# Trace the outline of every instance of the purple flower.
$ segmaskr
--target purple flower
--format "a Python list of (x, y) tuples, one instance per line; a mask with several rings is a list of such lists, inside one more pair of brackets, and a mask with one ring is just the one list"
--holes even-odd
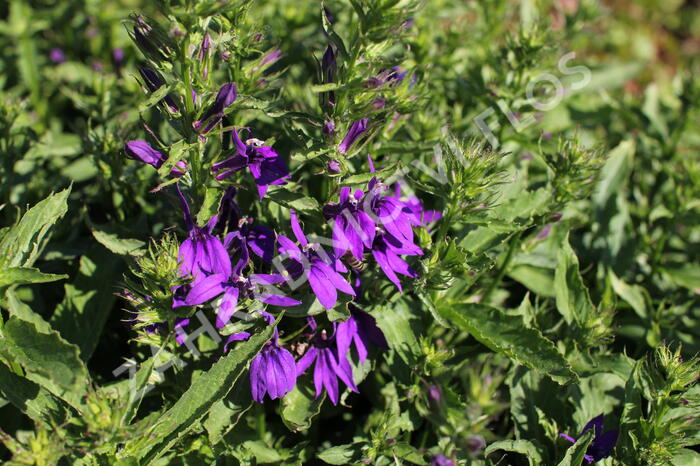
[[(250, 367), (250, 380), (252, 397), (257, 402), (262, 403), (266, 394), (272, 399), (282, 398), (293, 389), (296, 384), (297, 375), (294, 358), (291, 353), (279, 345), (278, 336), (278, 331), (275, 327), (272, 339), (268, 341), (262, 350), (253, 360)], [(234, 341), (247, 340), (251, 335), (246, 332), (241, 332), (232, 335), (228, 338), (224, 349), (228, 351), (228, 344)], [(270, 326), (274, 323), (274, 317), (268, 312), (258, 310)]]
[[(250, 379), (252, 396), (255, 401), (262, 403), (266, 393), (271, 400), (282, 398), (293, 389), (296, 384), (297, 373), (294, 358), (289, 351), (279, 346), (277, 329), (275, 328), (272, 338), (253, 360), (250, 367)], [(266, 312), (258, 311), (265, 317), (269, 324), (274, 323), (274, 318)]]
[(324, 83), (332, 83), (333, 81), (336, 68), (336, 56), (332, 46), (328, 45), (326, 49), (322, 58), (321, 67), (323, 78)]
[[(241, 276), (242, 271), (248, 261), (247, 249), (242, 249), (243, 256), (229, 273), (216, 273), (200, 280), (193, 284), (185, 300), (185, 304), (191, 306), (202, 304), (218, 296), (223, 295), (217, 312), (216, 327), (223, 328), (230, 320), (240, 299), (257, 299), (264, 303), (276, 306), (294, 306), (302, 303), (279, 293), (272, 285), (283, 282), (284, 278), (280, 275), (267, 275), (259, 274), (246, 278)], [(262, 285), (262, 291), (257, 290)]]
[(368, 118), (364, 118), (353, 123), (352, 124), (345, 137), (338, 146), (338, 150), (341, 154), (345, 154), (353, 145), (357, 140), (367, 129)]
[(351, 305), (349, 307), (351, 314), (349, 319), (337, 325), (336, 336), (338, 354), (343, 355), (347, 355), (350, 349), (351, 343), (355, 345), (360, 361), (363, 365), (366, 360), (368, 352), (367, 348), (370, 343), (376, 346), (384, 349), (388, 349), (388, 344), (381, 330), (377, 327), (375, 319), (369, 314)]
[(396, 273), (417, 279), (417, 275), (404, 260), (398, 256), (403, 255), (422, 255), (423, 251), (414, 243), (414, 238), (412, 227), (415, 217), (402, 201), (392, 196), (382, 196), (381, 192), (385, 189), (376, 179), (370, 181), (367, 196), (370, 208), (375, 216), (374, 220), (380, 225), (372, 246), (372, 254), (386, 276), (402, 291), (400, 280)]
[[(417, 196), (409, 196), (406, 200), (402, 200), (404, 207), (404, 211), (408, 214), (410, 222), (415, 226), (421, 226), (426, 227), (436, 222), (442, 218), (441, 212), (433, 210), (425, 210), (422, 202)], [(394, 187), (395, 197), (399, 199), (402, 185), (402, 182), (397, 182)]]
[(352, 196), (350, 187), (343, 187), (340, 192), (338, 204), (332, 203), (325, 205), (323, 211), (325, 218), (334, 221), (333, 228), (333, 242), (335, 254), (340, 258), (349, 250), (357, 260), (363, 260), (364, 248), (371, 248), (375, 237), (376, 224), (363, 209), (363, 203), (364, 191), (356, 190)]
[(290, 210), (292, 230), (303, 250), (287, 237), (282, 235), (278, 235), (279, 251), (293, 262), (292, 266), (288, 267), (289, 274), (295, 279), (305, 273), (313, 292), (322, 306), (331, 310), (337, 302), (337, 290), (355, 297), (354, 290), (337, 270), (341, 264), (322, 249), (319, 244), (309, 242), (301, 229), (295, 212)]
[(65, 55), (63, 51), (59, 48), (53, 48), (50, 50), (49, 57), (50, 59), (53, 63), (58, 64), (65, 62)]
[(286, 163), (271, 146), (262, 146), (260, 140), (250, 139), (244, 144), (235, 129), (232, 136), (236, 153), (232, 156), (223, 161), (213, 164), (211, 172), (216, 173), (216, 179), (221, 180), (242, 169), (248, 167), (251, 172), (256, 184), (261, 201), (270, 185), (283, 185), (290, 176)]
[(217, 94), (214, 102), (201, 117), (201, 118), (193, 123), (193, 126), (195, 130), (199, 131), (203, 124), (207, 122), (206, 126), (200, 131), (202, 134), (206, 134), (213, 129), (214, 126), (222, 120), (225, 108), (232, 104), (237, 99), (237, 91), (236, 84), (232, 82), (223, 85)]
[(122, 63), (124, 59), (125, 55), (123, 50), (120, 48), (115, 48), (112, 53), (114, 62), (118, 65)]
[[(154, 92), (164, 85), (164, 79), (155, 71), (145, 67), (139, 67), (138, 69), (146, 87), (150, 92)], [(175, 101), (171, 95), (167, 95), (163, 100), (169, 109), (174, 113), (178, 112), (179, 108)]]
[(214, 230), (228, 232), (224, 241), (225, 246), (239, 251), (246, 248), (266, 262), (271, 263), (274, 253), (276, 242), (276, 236), (273, 230), (263, 225), (251, 226), (253, 219), (249, 217), (243, 217), (239, 208), (234, 198), (237, 190), (233, 187), (229, 187), (223, 197), (220, 206), (218, 222)]
[(335, 336), (328, 337), (325, 330), (318, 332), (314, 319), (309, 316), (308, 321), (314, 333), (311, 339), (311, 345), (303, 356), (297, 361), (296, 368), (297, 374), (301, 376), (314, 362), (314, 382), (317, 399), (324, 388), (333, 404), (337, 404), (339, 397), (338, 379), (342, 380), (345, 385), (354, 392), (359, 392), (353, 381), (351, 366), (345, 355), (341, 355), (338, 351)]
[(431, 461), (430, 466), (454, 466), (454, 462), (447, 457), (443, 454), (439, 454), (435, 456), (434, 456), (432, 460)]
[[(584, 459), (589, 465), (609, 456), (614, 448), (619, 434), (618, 430), (610, 430), (603, 433), (604, 423), (604, 414), (600, 414), (589, 421), (578, 436), (579, 438), (587, 431), (594, 428), (594, 436), (593, 440), (587, 449)], [(566, 434), (560, 433), (559, 435), (572, 443), (576, 443), (577, 440)]]
[(329, 174), (339, 174), (342, 172), (340, 164), (337, 160), (331, 160), (327, 162), (326, 167)]
[(325, 120), (324, 125), (322, 130), (323, 134), (330, 136), (334, 134), (335, 132), (335, 124), (331, 121), (326, 121)]
[(202, 280), (208, 275), (221, 274), (228, 276), (232, 273), (230, 258), (221, 240), (210, 234), (217, 221), (217, 217), (213, 217), (206, 226), (200, 227), (195, 224), (191, 216), (189, 206), (178, 185), (177, 191), (183, 210), (186, 224), (189, 234), (187, 239), (180, 245), (178, 257), (180, 264), (180, 271), (183, 276), (190, 276), (194, 277), (193, 285)]
[(265, 55), (261, 60), (259, 64), (254, 71), (256, 72), (260, 70), (268, 67), (272, 65), (278, 61), (282, 55), (281, 50), (277, 49)]
[(203, 61), (208, 55), (210, 50), (211, 44), (211, 39), (209, 35), (210, 34), (205, 34), (201, 45), (199, 51), (198, 55), (198, 59), (199, 61)]
[[(150, 165), (158, 170), (169, 157), (154, 149), (147, 141), (139, 140), (135, 140), (126, 142), (124, 148), (128, 156), (134, 159)], [(176, 166), (171, 171), (171, 176), (175, 177), (179, 177), (183, 176), (187, 169), (187, 164), (183, 161), (179, 161)]]

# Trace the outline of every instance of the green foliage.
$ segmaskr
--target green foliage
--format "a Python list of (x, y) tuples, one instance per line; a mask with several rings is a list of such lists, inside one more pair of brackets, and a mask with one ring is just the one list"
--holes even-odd
[[(0, 462), (8, 464), (375, 464), (431, 464), (439, 454), (459, 465), (524, 464), (581, 465), (601, 432), (581, 431), (592, 418), (605, 413), (605, 430), (619, 430), (619, 440), (603, 465), (699, 464), (700, 253), (700, 117), (697, 51), (700, 15), (693, 2), (604, 2), (596, 0), (501, 0), (474, 2), (391, 0), (296, 2), (285, 0), (209, 0), (46, 2), (13, 0), (1, 6), (0, 40), (0, 228)], [(310, 315), (329, 335), (352, 314), (349, 295), (327, 311), (306, 287), (288, 292), (303, 305), (279, 308), (245, 296), (236, 309), (247, 317), (183, 345), (175, 337), (184, 319), (190, 319), (189, 335), (220, 306), (217, 298), (203, 305), (174, 307), (174, 291), (192, 280), (181, 275), (179, 249), (187, 236), (174, 186), (184, 191), (198, 227), (222, 212), (222, 193), (234, 187), (241, 215), (291, 238), (289, 209), (299, 213), (305, 232), (332, 237), (322, 206), (337, 201), (340, 187), (364, 190), (373, 178), (443, 215), (436, 223), (414, 226), (415, 241), (425, 254), (405, 257), (418, 279), (402, 278), (402, 293), (390, 284), (370, 253), (364, 257), (354, 305), (373, 316), (389, 347), (369, 346), (365, 364), (353, 346), (349, 361), (359, 394), (341, 385), (338, 405), (316, 389), (312, 367), (298, 376), (296, 387), (279, 401), (254, 402), (250, 393), (251, 363), (278, 330), (280, 344), (298, 359), (307, 351)], [(248, 127), (253, 143), (272, 147), (289, 166), (291, 176), (286, 185), (271, 186), (262, 202), (248, 168), (218, 181), (211, 166), (236, 154), (229, 131)], [(238, 95), (206, 138), (194, 127), (227, 81), (236, 83)], [(145, 139), (168, 158), (155, 169), (125, 156), (124, 142)], [(353, 123), (367, 117), (369, 129), (344, 153), (338, 147)], [(138, 70), (145, 65), (160, 75), (164, 85), (151, 90)], [(321, 58), (330, 46), (337, 66), (329, 80)], [(243, 331), (251, 338), (222, 348), (226, 337)], [(257, 309), (275, 312), (276, 323), (265, 328)], [(275, 270), (254, 256), (255, 273)], [(170, 174), (184, 162), (187, 168), (180, 178)], [(51, 56), (53, 48), (62, 49), (64, 61)]]

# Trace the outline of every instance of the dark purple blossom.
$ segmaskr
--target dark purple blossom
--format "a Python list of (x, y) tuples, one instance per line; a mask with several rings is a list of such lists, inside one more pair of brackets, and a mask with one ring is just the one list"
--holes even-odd
[(454, 466), (454, 462), (447, 457), (443, 454), (439, 454), (435, 456), (434, 456), (432, 460), (431, 461), (430, 466)]
[(339, 261), (324, 251), (319, 244), (309, 242), (301, 229), (295, 212), (290, 210), (292, 229), (302, 249), (295, 243), (285, 236), (278, 235), (279, 252), (291, 260), (292, 265), (288, 267), (288, 271), (295, 280), (303, 274), (305, 274), (314, 293), (323, 307), (331, 310), (337, 302), (337, 290), (353, 296), (355, 292), (350, 285), (337, 270), (342, 267)]
[(212, 235), (212, 230), (217, 221), (217, 217), (212, 218), (204, 227), (197, 226), (192, 219), (189, 206), (178, 186), (177, 191), (183, 210), (189, 237), (180, 245), (178, 257), (180, 264), (180, 271), (183, 276), (190, 276), (194, 277), (193, 285), (209, 275), (220, 274), (228, 276), (232, 271), (229, 255), (220, 239)]
[(204, 59), (208, 56), (211, 46), (211, 39), (209, 35), (210, 34), (205, 34), (204, 39), (203, 37), (202, 43), (199, 49), (198, 58), (199, 61), (204, 61)]
[(375, 178), (369, 182), (367, 198), (362, 204), (369, 207), (374, 216), (373, 220), (378, 224), (378, 230), (372, 245), (372, 254), (386, 276), (402, 291), (401, 284), (397, 274), (404, 275), (413, 278), (419, 277), (399, 255), (422, 255), (423, 251), (414, 242), (414, 236), (412, 228), (415, 217), (412, 212), (401, 200), (394, 196), (382, 196), (382, 192), (386, 189)]
[(235, 200), (236, 189), (230, 186), (224, 195), (221, 201), (216, 231), (227, 232), (224, 243), (227, 248), (240, 251), (244, 248), (248, 249), (254, 254), (268, 263), (272, 261), (274, 253), (276, 241), (276, 236), (273, 230), (263, 225), (252, 225), (253, 219), (249, 217), (244, 218)]
[(240, 299), (257, 299), (267, 304), (278, 306), (294, 306), (301, 303), (296, 300), (285, 296), (271, 285), (283, 282), (284, 278), (280, 275), (267, 275), (259, 274), (246, 278), (242, 276), (242, 271), (248, 262), (247, 249), (243, 249), (241, 258), (233, 269), (228, 272), (212, 274), (192, 285), (191, 289), (184, 302), (189, 306), (200, 305), (218, 296), (222, 295), (217, 314), (216, 323), (216, 328), (223, 328), (230, 320)]
[(250, 139), (243, 143), (235, 129), (232, 134), (235, 151), (234, 155), (220, 162), (213, 164), (211, 172), (216, 173), (216, 179), (221, 180), (242, 169), (249, 168), (257, 186), (259, 196), (261, 201), (270, 185), (283, 185), (290, 176), (286, 163), (271, 146), (263, 146), (261, 141), (254, 139)]
[[(194, 129), (201, 132), (201, 134), (206, 134), (213, 129), (213, 127), (221, 121), (223, 117), (225, 108), (231, 105), (237, 98), (237, 91), (236, 84), (232, 82), (223, 85), (217, 94), (215, 100), (209, 108), (204, 113), (199, 120), (195, 121), (193, 124)], [(203, 129), (204, 122), (206, 124)]]
[[(149, 68), (143, 67), (139, 67), (138, 70), (149, 92), (156, 92), (164, 83), (163, 78), (155, 71)], [(171, 95), (167, 95), (163, 100), (169, 109), (174, 113), (178, 112), (179, 108), (175, 101)]]
[(53, 63), (58, 64), (65, 62), (65, 55), (63, 51), (59, 48), (53, 48), (50, 50), (49, 57), (50, 59)]
[[(275, 327), (272, 339), (268, 341), (261, 351), (253, 360), (250, 367), (250, 380), (252, 397), (257, 402), (262, 403), (266, 394), (272, 399), (282, 398), (293, 389), (296, 384), (297, 375), (294, 358), (290, 352), (279, 345), (278, 336), (278, 331)], [(250, 338), (250, 334), (246, 332), (240, 332), (232, 335), (228, 338), (224, 349), (228, 352), (228, 344), (234, 341), (246, 340)], [(269, 325), (274, 324), (274, 317), (268, 312), (257, 310), (262, 315)]]
[(348, 153), (347, 152), (359, 138), (366, 132), (367, 128), (368, 118), (364, 118), (353, 123), (347, 133), (344, 139), (343, 139), (338, 147), (338, 151), (342, 154)]
[[(297, 373), (294, 358), (290, 352), (279, 345), (278, 336), (278, 331), (275, 327), (272, 339), (266, 344), (262, 350), (253, 360), (250, 367), (250, 379), (252, 396), (255, 401), (262, 403), (266, 394), (273, 400), (283, 397), (293, 389), (296, 384)], [(274, 322), (273, 316), (263, 311), (256, 311), (262, 314), (271, 326)]]
[(115, 48), (112, 53), (114, 62), (118, 65), (122, 63), (124, 60), (125, 55), (123, 49), (119, 48)]
[[(589, 465), (609, 456), (614, 448), (619, 434), (618, 430), (610, 430), (603, 433), (604, 423), (604, 414), (600, 414), (589, 421), (578, 436), (579, 438), (590, 429), (594, 429), (594, 437), (585, 454), (584, 459)], [(572, 443), (576, 443), (577, 440), (566, 434), (560, 433), (559, 435)]]
[(257, 72), (270, 66), (271, 66), (275, 63), (280, 59), (282, 55), (282, 50), (276, 49), (262, 57), (259, 63), (253, 71)]
[(376, 224), (363, 209), (362, 201), (365, 193), (358, 189), (352, 195), (350, 187), (342, 187), (340, 193), (338, 203), (331, 203), (324, 206), (323, 212), (327, 220), (333, 220), (333, 242), (335, 254), (340, 257), (349, 250), (357, 260), (363, 260), (364, 248), (371, 248), (375, 237)]
[(335, 132), (335, 124), (331, 121), (326, 121), (324, 122), (323, 131), (322, 129), (323, 134), (330, 136), (334, 134)]
[(329, 174), (339, 174), (342, 172), (340, 164), (337, 160), (331, 160), (326, 163), (327, 170)]
[(352, 378), (352, 369), (345, 355), (338, 352), (335, 335), (328, 336), (324, 330), (319, 332), (313, 318), (309, 316), (308, 321), (314, 333), (311, 337), (310, 345), (306, 352), (296, 363), (296, 370), (298, 375), (303, 374), (314, 362), (314, 382), (317, 399), (324, 389), (333, 404), (337, 404), (339, 397), (339, 388), (338, 379), (342, 380), (345, 385), (354, 392), (359, 392)]
[[(159, 169), (168, 158), (168, 156), (163, 154), (152, 147), (147, 141), (139, 140), (134, 140), (126, 142), (124, 148), (128, 156), (134, 159), (150, 165), (157, 169)], [(179, 161), (176, 166), (171, 171), (171, 176), (176, 177), (183, 176), (187, 169), (187, 164), (183, 161)]]
[(343, 322), (337, 324), (336, 337), (338, 354), (343, 355), (347, 355), (353, 343), (358, 353), (360, 361), (363, 365), (367, 358), (368, 352), (368, 346), (371, 344), (383, 349), (388, 349), (388, 345), (383, 333), (376, 325), (376, 320), (369, 314), (359, 309), (354, 306), (350, 305), (350, 318)]

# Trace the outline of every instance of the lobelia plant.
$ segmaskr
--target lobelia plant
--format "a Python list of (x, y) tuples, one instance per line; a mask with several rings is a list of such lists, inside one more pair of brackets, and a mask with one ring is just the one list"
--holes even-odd
[[(533, 1), (449, 2), (445, 0), (257, 1), (170, 0), (161, 2), (9, 3), (0, 41), (9, 51), (0, 63), (19, 72), (0, 82), (5, 98), (0, 105), (0, 421), (0, 459), (8, 464), (361, 464), (474, 465), (691, 464), (698, 461), (698, 296), (697, 218), (698, 88), (688, 54), (697, 12), (674, 4), (625, 9), (595, 1)], [(635, 56), (656, 47), (656, 38), (627, 13), (665, 30), (663, 59)], [(645, 46), (621, 46), (620, 37), (646, 38)]]

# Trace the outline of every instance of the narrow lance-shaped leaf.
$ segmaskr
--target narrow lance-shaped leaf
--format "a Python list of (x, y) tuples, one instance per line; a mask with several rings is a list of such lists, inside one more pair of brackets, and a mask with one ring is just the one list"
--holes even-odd
[(21, 267), (10, 267), (6, 268), (0, 269), (0, 287), (12, 285), (17, 285), (37, 283), (46, 283), (68, 278), (68, 275), (58, 274), (47, 274), (40, 272), (37, 268)]
[[(162, 455), (181, 437), (185, 435), (195, 424), (199, 420), (208, 413), (215, 403), (225, 397), (230, 391), (252, 359), (262, 348), (267, 341), (271, 338), (274, 326), (268, 326), (249, 340), (238, 345), (226, 355), (213, 365), (211, 369), (197, 378), (172, 408), (168, 410), (146, 436), (134, 439), (127, 443), (122, 453), (122, 457), (134, 456), (142, 460), (142, 464), (148, 464)], [(247, 383), (241, 380), (237, 383)]]
[(555, 291), (557, 308), (569, 325), (575, 322), (581, 323), (587, 321), (589, 316), (595, 313), (595, 308), (592, 303), (587, 289), (579, 272), (579, 264), (577, 256), (571, 247), (567, 235), (558, 253), (558, 263), (555, 273)]
[(495, 308), (486, 305), (473, 303), (465, 303), (437, 309), (443, 317), (459, 328), (468, 332), (476, 339), (486, 346), (507, 356), (517, 362), (546, 375), (562, 385), (578, 378), (554, 344), (534, 328), (526, 328), (521, 316), (510, 316)]
[(67, 211), (67, 200), (70, 193), (70, 187), (58, 193), (52, 194), (27, 211), (16, 225), (12, 226), (0, 241), (0, 267), (31, 267), (48, 240), (48, 234), (51, 228)]

